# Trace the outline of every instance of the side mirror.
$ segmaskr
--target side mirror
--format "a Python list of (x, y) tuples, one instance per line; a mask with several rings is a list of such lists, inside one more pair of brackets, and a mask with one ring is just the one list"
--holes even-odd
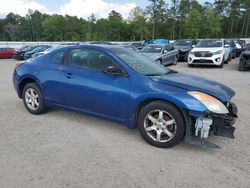
[(103, 69), (103, 72), (110, 75), (124, 75), (124, 74), (123, 70), (114, 66), (110, 66), (108, 67)]
[(226, 48), (231, 47), (227, 44), (225, 44), (224, 47)]
[(164, 50), (163, 52), (164, 54), (168, 52), (168, 50)]

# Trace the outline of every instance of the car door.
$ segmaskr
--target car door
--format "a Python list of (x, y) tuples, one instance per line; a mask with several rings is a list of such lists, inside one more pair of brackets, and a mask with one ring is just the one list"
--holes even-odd
[(68, 66), (63, 68), (62, 73), (62, 81), (65, 85), (64, 95), (67, 99), (69, 106), (74, 109), (100, 115), (105, 117), (123, 120), (126, 118), (126, 114), (128, 107), (128, 101), (131, 100), (130, 95), (130, 80), (128, 76), (114, 75), (105, 74), (102, 69), (112, 66), (121, 68), (109, 55), (103, 52), (97, 50), (84, 48), (76, 48), (78, 49), (73, 49), (68, 52)]
[(165, 56), (166, 60), (166, 64), (170, 64), (174, 62), (176, 54), (175, 50), (174, 52), (174, 47), (170, 46), (172, 45), (168, 45), (166, 46), (165, 47), (165, 54), (166, 58)]
[(64, 83), (62, 83), (61, 76), (61, 71), (65, 65), (65, 51), (63, 50), (58, 50), (51, 53), (51, 54), (47, 56), (43, 56), (40, 61), (44, 62), (43, 63), (39, 63), (39, 69), (38, 74), (40, 81), (44, 99), (45, 99), (45, 102), (53, 105), (62, 106), (67, 106), (67, 102), (65, 97), (63, 94), (65, 87)]

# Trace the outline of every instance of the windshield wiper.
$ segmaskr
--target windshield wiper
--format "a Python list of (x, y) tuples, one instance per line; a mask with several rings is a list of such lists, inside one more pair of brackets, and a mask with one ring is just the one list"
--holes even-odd
[(146, 74), (146, 76), (161, 76), (163, 74)]
[(166, 75), (167, 74), (178, 73), (178, 71), (170, 69), (167, 70), (169, 71), (164, 74)]

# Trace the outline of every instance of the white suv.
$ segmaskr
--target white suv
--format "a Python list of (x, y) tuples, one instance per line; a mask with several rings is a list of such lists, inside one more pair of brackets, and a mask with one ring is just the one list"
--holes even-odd
[(188, 58), (188, 64), (190, 68), (194, 65), (216, 65), (220, 67), (221, 68), (223, 68), (224, 63), (228, 63), (229, 59), (230, 50), (229, 45), (225, 44), (225, 41), (222, 39), (201, 39), (197, 44), (189, 53)]

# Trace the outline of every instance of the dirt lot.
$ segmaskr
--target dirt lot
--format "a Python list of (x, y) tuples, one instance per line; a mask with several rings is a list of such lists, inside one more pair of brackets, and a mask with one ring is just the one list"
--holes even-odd
[(236, 124), (235, 140), (218, 137), (209, 137), (213, 142), (221, 146), (221, 149), (214, 150), (198, 148), (182, 143), (172, 149), (161, 149), (150, 146), (141, 138), (137, 130), (130, 130), (118, 124), (77, 113), (58, 110), (51, 110), (44, 115), (34, 116), (27, 112), (22, 103), (17, 97), (12, 85), (12, 72), (16, 62), (12, 60), (0, 60), (0, 188), (17, 188), (42, 187), (46, 188), (81, 187), (187, 187), (250, 187), (250, 101), (250, 72), (238, 72), (238, 59), (232, 61), (222, 69), (208, 67), (204, 68), (188, 68), (186, 63), (180, 63), (172, 68), (183, 72), (187, 72), (203, 76), (223, 83), (234, 89), (237, 93), (233, 100), (239, 106), (239, 118)]

